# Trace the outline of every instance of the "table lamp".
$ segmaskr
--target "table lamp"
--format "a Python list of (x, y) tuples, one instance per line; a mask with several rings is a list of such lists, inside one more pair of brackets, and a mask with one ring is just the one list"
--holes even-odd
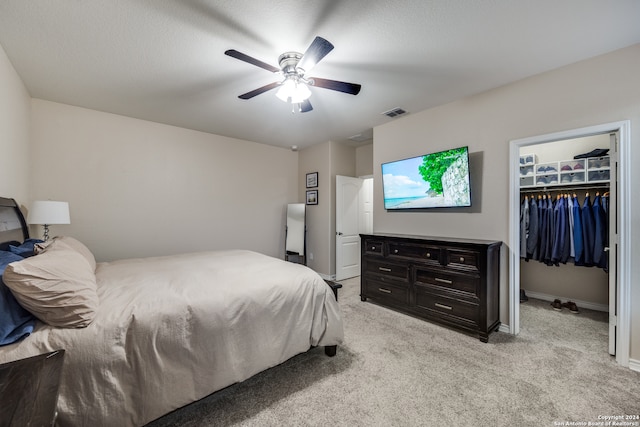
[(68, 202), (56, 201), (34, 201), (28, 213), (27, 220), (28, 224), (38, 224), (44, 226), (44, 233), (43, 240), (46, 241), (49, 239), (49, 233), (48, 226), (54, 224), (70, 224), (69, 206)]

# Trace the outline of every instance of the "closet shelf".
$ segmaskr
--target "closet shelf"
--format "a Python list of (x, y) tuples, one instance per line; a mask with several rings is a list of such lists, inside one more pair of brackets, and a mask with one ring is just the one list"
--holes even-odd
[(542, 188), (560, 186), (590, 184), (601, 182), (602, 183), (608, 183), (610, 179), (610, 159), (608, 155), (600, 157), (583, 159), (575, 159), (551, 162), (520, 165), (520, 188)]
[(595, 183), (593, 182), (587, 182), (587, 183), (572, 185), (564, 185), (560, 184), (558, 185), (540, 186), (524, 188), (520, 188), (520, 193), (531, 193), (554, 192), (567, 192), (571, 191), (578, 190), (582, 191), (592, 189), (604, 189), (608, 190), (610, 186), (608, 182)]

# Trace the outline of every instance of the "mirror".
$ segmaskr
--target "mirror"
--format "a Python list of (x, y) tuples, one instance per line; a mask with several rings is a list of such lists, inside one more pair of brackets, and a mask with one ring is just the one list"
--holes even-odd
[(287, 204), (287, 211), (286, 233), (285, 252), (285, 260), (305, 264), (305, 234), (306, 229), (305, 220), (306, 213), (305, 209), (307, 207), (302, 203), (296, 204)]

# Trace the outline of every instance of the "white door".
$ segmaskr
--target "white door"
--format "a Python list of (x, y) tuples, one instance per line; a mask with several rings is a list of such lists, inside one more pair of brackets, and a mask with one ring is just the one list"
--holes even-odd
[(360, 275), (360, 245), (361, 219), (364, 211), (363, 204), (364, 201), (361, 195), (363, 186), (363, 179), (337, 175), (336, 178), (336, 280), (342, 280)]
[(609, 283), (609, 353), (614, 356), (616, 352), (617, 299), (618, 293), (617, 285), (618, 279), (617, 263), (618, 265), (618, 224), (617, 201), (619, 172), (618, 171), (618, 133), (612, 133), (610, 136), (611, 140), (610, 151), (610, 182), (609, 213), (609, 240), (608, 249), (609, 265), (608, 269)]
[(363, 186), (361, 191), (362, 207), (362, 211), (360, 217), (360, 233), (370, 234), (373, 233), (373, 178), (365, 178), (363, 182)]

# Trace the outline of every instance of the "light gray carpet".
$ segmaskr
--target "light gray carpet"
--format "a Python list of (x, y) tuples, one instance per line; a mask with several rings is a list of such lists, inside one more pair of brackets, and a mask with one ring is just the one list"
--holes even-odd
[(344, 281), (339, 298), (345, 321), (345, 341), (334, 358), (325, 357), (322, 348), (316, 348), (239, 384), (234, 385), (151, 423), (147, 427), (188, 426), (483, 426), (553, 426), (563, 422), (599, 422), (599, 416), (640, 414), (640, 373), (619, 366), (607, 352), (608, 335), (607, 314), (586, 310), (574, 315), (565, 309), (561, 312), (554, 311), (548, 303), (532, 299), (521, 305), (521, 333), (516, 337), (503, 333), (492, 334), (487, 344), (466, 335), (359, 300), (359, 278)]

